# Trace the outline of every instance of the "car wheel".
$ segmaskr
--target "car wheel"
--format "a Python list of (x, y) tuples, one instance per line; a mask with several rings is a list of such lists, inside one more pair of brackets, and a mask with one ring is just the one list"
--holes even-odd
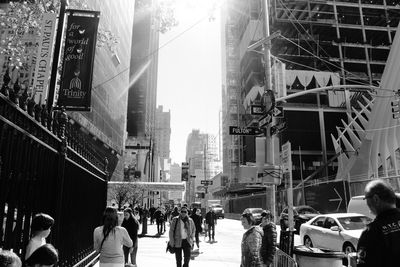
[(355, 249), (353, 245), (349, 243), (345, 243), (343, 246), (343, 251), (347, 256), (350, 253), (355, 252)]
[(304, 239), (304, 245), (307, 247), (313, 247), (313, 244), (311, 240), (308, 236), (305, 236)]

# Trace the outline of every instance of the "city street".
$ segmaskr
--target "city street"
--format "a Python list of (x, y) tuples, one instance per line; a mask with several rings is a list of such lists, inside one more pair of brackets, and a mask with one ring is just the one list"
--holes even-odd
[[(216, 235), (215, 237), (216, 243), (212, 243), (205, 242), (209, 239), (204, 240), (204, 236), (200, 236), (200, 255), (190, 262), (190, 266), (223, 266), (229, 267), (233, 266), (237, 267), (240, 263), (240, 244), (242, 235), (244, 231), (239, 220), (222, 219), (224, 220), (219, 220), (216, 229)], [(167, 253), (165, 251), (168, 240), (168, 232), (169, 228), (167, 222), (167, 230), (164, 235), (157, 237), (143, 237), (139, 239), (139, 245), (137, 257), (137, 266), (160, 266), (152, 264), (162, 264), (168, 266), (175, 266), (175, 257), (173, 254)], [(148, 236), (157, 234), (156, 224), (148, 225)]]
[[(241, 250), (240, 246), (241, 240), (244, 230), (239, 220), (226, 219), (219, 220), (216, 229), (216, 243), (212, 243), (205, 242), (209, 239), (204, 240), (204, 236), (200, 236), (200, 255), (190, 262), (190, 266), (222, 266), (227, 267), (234, 266), (236, 267), (240, 265), (240, 260)], [(139, 245), (137, 257), (137, 264), (139, 267), (146, 266), (155, 266), (152, 264), (164, 264), (169, 263), (165, 266), (175, 266), (175, 257), (173, 254), (167, 253), (165, 251), (168, 240), (168, 232), (169, 228), (167, 222), (167, 232), (159, 237), (155, 235), (157, 231), (156, 224), (148, 225), (148, 233), (145, 237), (139, 238)], [(300, 241), (298, 235), (295, 235), (295, 245), (299, 245)], [(278, 235), (280, 230), (277, 225)]]

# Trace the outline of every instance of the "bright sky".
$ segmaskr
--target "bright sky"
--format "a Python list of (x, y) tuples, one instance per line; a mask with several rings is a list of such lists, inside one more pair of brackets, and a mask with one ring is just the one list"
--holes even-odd
[(203, 133), (217, 134), (219, 127), (219, 111), (221, 107), (221, 45), (220, 40), (221, 34), (218, 7), (214, 13), (216, 20), (209, 21), (211, 0), (205, 0), (191, 1), (202, 3), (195, 6), (190, 6), (183, 4), (184, 0), (177, 1), (182, 4), (177, 6), (176, 15), (179, 25), (168, 32), (160, 35), (160, 44), (158, 68), (158, 80), (157, 105), (163, 105), (165, 111), (171, 110), (171, 139), (170, 146), (172, 162), (180, 163), (185, 161), (186, 147), (187, 138), (192, 129), (198, 129)]

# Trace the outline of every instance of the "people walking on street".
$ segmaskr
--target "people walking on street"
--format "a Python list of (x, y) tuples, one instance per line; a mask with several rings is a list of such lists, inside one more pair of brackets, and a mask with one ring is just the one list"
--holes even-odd
[(212, 207), (209, 207), (209, 211), (206, 214), (205, 219), (205, 223), (207, 224), (209, 240), (207, 241), (212, 242), (210, 241), (214, 242), (215, 240), (215, 227), (217, 224), (217, 217)]
[(129, 253), (130, 255), (131, 264), (135, 267), (136, 267), (136, 258), (138, 247), (138, 238), (139, 222), (134, 218), (133, 214), (132, 209), (128, 208), (124, 210), (124, 219), (121, 225), (123, 227), (127, 230), (130, 237), (133, 243), (132, 247), (123, 246), (125, 264), (128, 264)]
[(25, 260), (28, 259), (35, 250), (46, 243), (46, 239), (49, 235), (51, 231), (51, 228), (54, 224), (54, 220), (50, 215), (42, 213), (39, 213), (34, 216), (32, 220), (31, 227), (31, 238), (28, 243), (27, 248), (26, 246)]
[(58, 261), (58, 253), (56, 249), (50, 244), (44, 244), (33, 252), (31, 256), (26, 260), (26, 265), (30, 267), (51, 267), (55, 265)]
[(183, 267), (189, 267), (189, 263), (194, 240), (195, 236), (195, 225), (192, 219), (188, 215), (188, 210), (186, 207), (182, 207), (180, 211), (180, 215), (172, 219), (171, 225), (169, 231), (169, 241), (171, 246), (175, 248), (176, 252), (175, 251), (176, 265), (178, 267), (182, 267), (182, 250), (184, 257), (184, 262)]
[(0, 249), (0, 267), (21, 267), (22, 265), (21, 259), (13, 252), (8, 250), (4, 250)]
[(256, 225), (254, 217), (251, 213), (244, 213), (241, 217), (241, 221), (243, 228), (247, 231), (243, 235), (241, 243), (241, 263), (240, 267), (259, 267), (263, 266), (263, 261), (261, 253), (262, 239), (263, 235), (263, 231), (260, 226)]
[(382, 267), (397, 266), (400, 261), (400, 210), (396, 208), (396, 197), (393, 189), (390, 184), (380, 179), (376, 179), (369, 182), (365, 188), (365, 200), (371, 212), (376, 215), (375, 219), (370, 223), (362, 233), (359, 240), (357, 248), (357, 267), (368, 267), (377, 266)]
[(262, 217), (261, 226), (263, 230), (263, 236), (262, 241), (261, 252), (262, 260), (266, 267), (270, 267), (273, 263), (276, 250), (277, 238), (276, 226), (274, 222), (272, 221), (273, 219), (271, 212), (269, 210), (267, 211), (263, 211), (261, 214)]
[(159, 235), (163, 234), (163, 223), (164, 215), (160, 207), (158, 207), (154, 214), (154, 217), (156, 221), (157, 227), (157, 232)]
[(202, 231), (202, 221), (201, 210), (196, 208), (193, 208), (192, 214), (191, 217), (194, 222), (196, 231), (195, 233), (195, 237), (197, 248), (199, 248), (199, 233), (203, 232)]
[(149, 210), (150, 216), (150, 223), (153, 224), (154, 224), (154, 214), (156, 210), (156, 209), (152, 204)]
[(93, 235), (94, 243), (94, 249), (98, 252), (100, 252), (100, 267), (124, 267), (124, 259), (123, 246), (132, 247), (133, 243), (127, 231), (124, 227), (118, 226), (118, 219), (117, 210), (111, 207), (107, 207), (104, 212), (103, 217), (103, 225), (95, 228)]

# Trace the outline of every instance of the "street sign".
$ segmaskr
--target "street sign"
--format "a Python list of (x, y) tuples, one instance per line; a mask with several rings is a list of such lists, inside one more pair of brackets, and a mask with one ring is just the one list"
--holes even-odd
[(259, 126), (260, 128), (265, 126), (270, 123), (272, 118), (271, 115), (268, 114), (264, 116), (259, 119)]
[(283, 107), (275, 107), (272, 112), (273, 117), (278, 118), (283, 118), (284, 116)]
[(261, 105), (251, 105), (251, 115), (262, 115), (264, 114), (263, 110), (263, 106)]
[(283, 171), (284, 173), (291, 172), (291, 146), (290, 142), (286, 142), (286, 143), (282, 145), (281, 160), (283, 167)]
[(206, 185), (204, 186), (213, 185), (213, 181), (211, 180), (201, 180), (201, 184)]
[(229, 126), (229, 135), (259, 135), (263, 133), (263, 130), (262, 130), (257, 127), (245, 127)]

